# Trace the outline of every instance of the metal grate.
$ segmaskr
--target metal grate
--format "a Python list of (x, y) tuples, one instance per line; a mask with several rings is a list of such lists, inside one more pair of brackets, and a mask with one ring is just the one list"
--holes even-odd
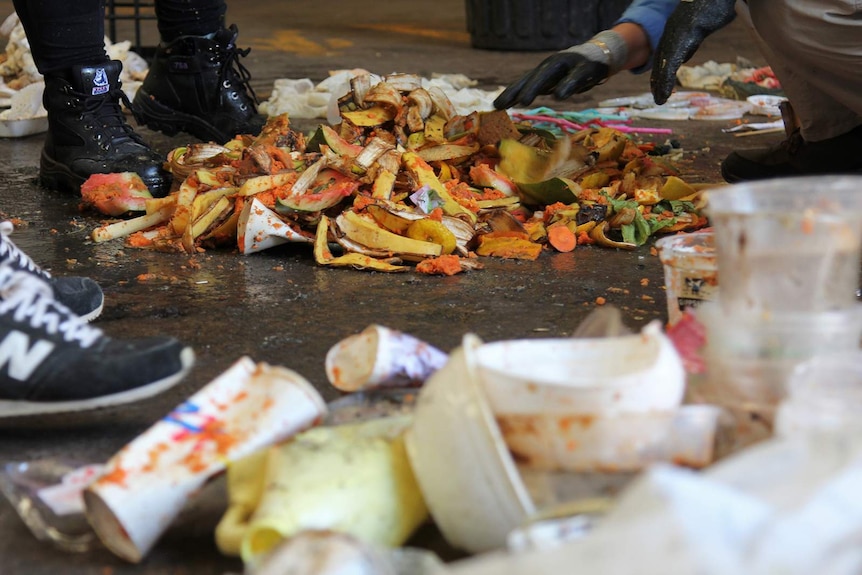
[(156, 20), (154, 8), (156, 0), (106, 0), (106, 16), (108, 37), (114, 42), (118, 42), (117, 27), (117, 21), (131, 21), (133, 28), (133, 34), (134, 38), (131, 49), (145, 57), (154, 53), (155, 47), (142, 46), (142, 20)]

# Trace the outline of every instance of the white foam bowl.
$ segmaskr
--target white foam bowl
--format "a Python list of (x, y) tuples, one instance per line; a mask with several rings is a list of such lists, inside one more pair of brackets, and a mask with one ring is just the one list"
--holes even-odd
[(509, 533), (521, 525), (534, 511), (534, 506), (487, 403), (474, 364), (476, 350), (483, 344), (477, 336), (468, 334), (463, 337), (462, 346), (451, 353), (448, 362), (428, 380), (420, 391), (415, 410), (414, 421), (406, 436), (407, 451), (418, 482), (431, 514), (446, 540), (452, 545), (472, 553), (478, 553), (504, 547)]
[(685, 373), (680, 357), (658, 322), (652, 322), (637, 334), (603, 338), (575, 338), (511, 340), (485, 344), (476, 350), (477, 371), (487, 393), (491, 409), (496, 415), (559, 414), (609, 417), (621, 414), (638, 414), (673, 411), (681, 404), (685, 386)]

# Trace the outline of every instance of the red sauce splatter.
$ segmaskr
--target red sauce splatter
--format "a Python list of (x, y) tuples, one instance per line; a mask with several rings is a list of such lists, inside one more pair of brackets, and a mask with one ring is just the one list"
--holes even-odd
[(155, 470), (162, 453), (168, 450), (169, 446), (165, 443), (159, 443), (150, 450), (147, 456), (148, 462), (142, 468), (142, 472), (150, 472)]
[(125, 482), (127, 475), (126, 470), (119, 466), (116, 466), (113, 470), (108, 473), (104, 474), (98, 481), (101, 483), (111, 483), (123, 486), (125, 486)]

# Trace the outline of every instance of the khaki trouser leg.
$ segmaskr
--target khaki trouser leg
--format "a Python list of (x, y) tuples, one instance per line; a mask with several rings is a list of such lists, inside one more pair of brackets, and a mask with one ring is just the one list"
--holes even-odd
[(809, 141), (819, 141), (843, 134), (862, 123), (862, 0), (748, 0), (748, 6), (739, 1), (738, 11), (742, 17), (749, 18), (766, 58), (788, 96), (801, 123), (802, 136)]

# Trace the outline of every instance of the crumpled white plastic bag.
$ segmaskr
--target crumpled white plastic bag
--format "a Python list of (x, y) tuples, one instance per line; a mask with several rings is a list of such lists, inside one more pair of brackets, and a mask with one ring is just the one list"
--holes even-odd
[(661, 464), (643, 474), (624, 492), (616, 507), (587, 537), (546, 550), (515, 555), (499, 553), (452, 564), (452, 572), (461, 575), (523, 575), (564, 573), (615, 574), (716, 574), (849, 575), (862, 572), (862, 438), (820, 435), (786, 440), (770, 440), (742, 451), (703, 473)]
[[(336, 101), (350, 90), (350, 78), (368, 71), (360, 69), (332, 71), (328, 78), (315, 85), (309, 78), (295, 79), (276, 79), (270, 97), (258, 107), (261, 113), (271, 116), (287, 113), (290, 118), (326, 118), (331, 125), (341, 122)], [(466, 115), (474, 111), (493, 111), (493, 101), (503, 89), (485, 90), (473, 87), (478, 83), (462, 74), (435, 74), (430, 78), (422, 78), (423, 86), (433, 85), (441, 88), (451, 101), (458, 114)], [(372, 73), (372, 86), (380, 81), (382, 77)]]

